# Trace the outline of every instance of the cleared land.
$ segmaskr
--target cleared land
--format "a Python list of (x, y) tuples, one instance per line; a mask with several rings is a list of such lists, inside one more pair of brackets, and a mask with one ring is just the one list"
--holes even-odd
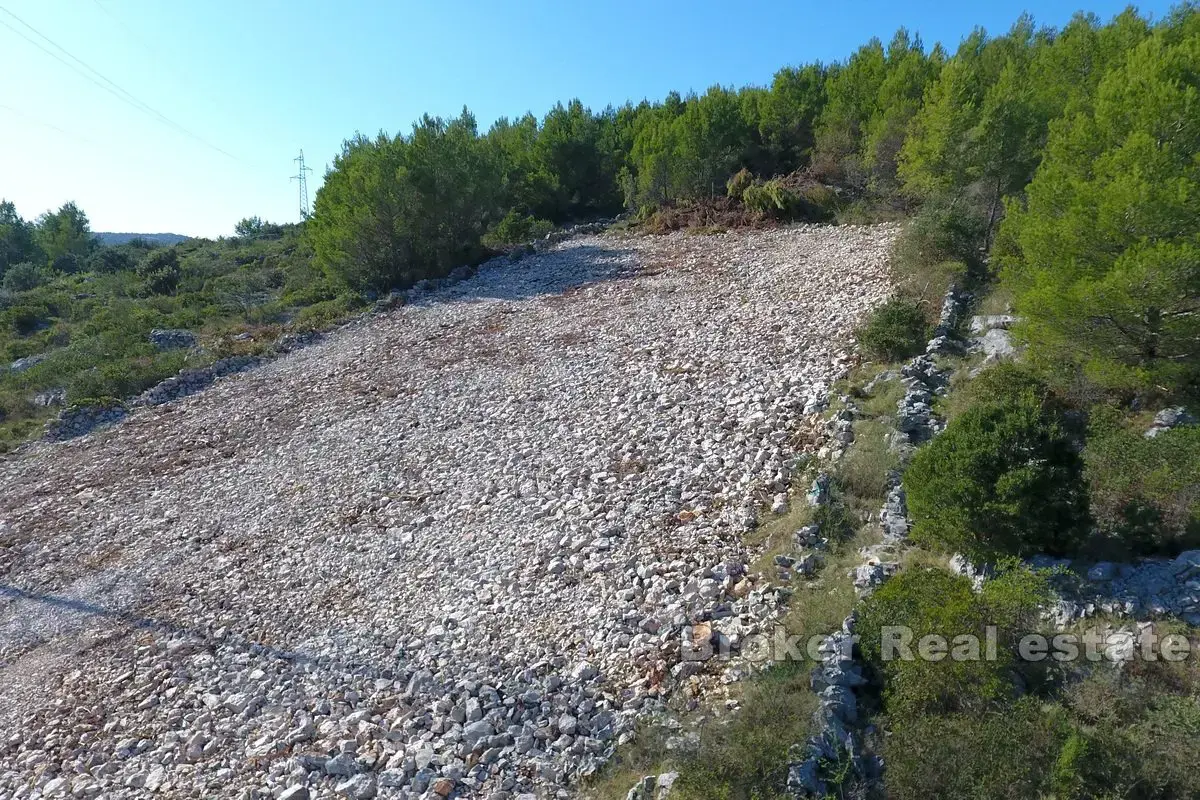
[(671, 686), (681, 629), (688, 623), (719, 617), (723, 630), (752, 630), (771, 611), (769, 598), (742, 580), (744, 510), (785, 486), (803, 449), (804, 405), (844, 372), (853, 325), (889, 293), (887, 258), (897, 229), (879, 226), (800, 228), (710, 236), (582, 237), (515, 264), (494, 261), (472, 278), (390, 313), (344, 328), (318, 344), (72, 443), (33, 446), (0, 466), (0, 794), (38, 786), (49, 794), (205, 796), (258, 792), (367, 797), (446, 789), (466, 795), (540, 791), (596, 769), (638, 713)]

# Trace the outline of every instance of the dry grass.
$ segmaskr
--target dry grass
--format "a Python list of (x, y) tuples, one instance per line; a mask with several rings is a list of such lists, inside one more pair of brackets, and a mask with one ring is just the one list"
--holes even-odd
[[(903, 384), (898, 378), (877, 384), (871, 396), (861, 400), (859, 404), (864, 415), (871, 418), (892, 417), (896, 414), (898, 404), (906, 392)], [(898, 366), (895, 371), (898, 372)]]
[(802, 493), (792, 503), (786, 514), (769, 519), (758, 526), (755, 530), (744, 537), (744, 541), (752, 551), (758, 554), (750, 566), (750, 572), (767, 576), (774, 574), (774, 556), (788, 554), (794, 551), (793, 536), (796, 530), (812, 522), (813, 510), (804, 502)]
[(885, 500), (888, 487), (888, 472), (899, 467), (899, 456), (889, 448), (887, 441), (889, 430), (885, 424), (876, 419), (861, 419), (854, 424), (855, 441), (837, 468), (837, 477), (844, 490), (859, 502), (867, 502), (870, 508), (877, 509)]
[(666, 746), (667, 732), (660, 726), (650, 723), (644, 723), (639, 726), (633, 739), (617, 749), (616, 755), (599, 774), (583, 782), (581, 795), (592, 800), (624, 800), (632, 786), (644, 776), (668, 771), (671, 767)]
[(866, 524), (852, 538), (835, 548), (827, 555), (825, 564), (818, 579), (798, 588), (790, 600), (788, 612), (783, 619), (783, 625), (790, 634), (809, 636), (826, 634), (838, 629), (847, 615), (852, 611), (856, 602), (856, 594), (849, 572), (861, 562), (860, 549), (878, 543), (880, 536), (876, 525)]
[(1010, 288), (997, 284), (992, 286), (988, 292), (982, 296), (977, 306), (975, 313), (979, 315), (1004, 315), (1013, 313), (1014, 296)]

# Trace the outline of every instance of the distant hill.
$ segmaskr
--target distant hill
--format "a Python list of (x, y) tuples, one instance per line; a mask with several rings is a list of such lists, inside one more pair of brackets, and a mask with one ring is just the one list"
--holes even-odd
[(193, 237), (171, 233), (133, 233), (99, 232), (94, 234), (105, 245), (118, 245), (126, 243), (133, 239), (138, 238), (163, 246), (167, 246), (179, 243)]

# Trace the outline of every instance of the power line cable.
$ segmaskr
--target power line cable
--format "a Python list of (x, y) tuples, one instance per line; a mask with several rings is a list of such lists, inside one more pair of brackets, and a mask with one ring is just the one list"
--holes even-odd
[(220, 104), (213, 98), (212, 94), (197, 87), (190, 76), (169, 59), (163, 56), (161, 51), (129, 25), (99, 0), (93, 0), (94, 5), (117, 26), (121, 29), (126, 38), (140, 47), (149, 55), (151, 60), (170, 71), (191, 89), (205, 95), (206, 99), (214, 105)]
[[(219, 99), (210, 91), (195, 82), (194, 77), (169, 58), (165, 57), (160, 49), (153, 45), (151, 40), (142, 35), (100, 0), (92, 0), (93, 4), (121, 30), (127, 40), (139, 46), (152, 62), (172, 73), (191, 93), (193, 97), (199, 96), (214, 108), (223, 107), (224, 101)], [(252, 165), (257, 169), (274, 172), (275, 167), (266, 167), (260, 162), (256, 162)], [(242, 163), (246, 163), (243, 159), (239, 159)]]
[(74, 132), (67, 130), (52, 123), (6, 104), (0, 103), (0, 110), (4, 110), (34, 123), (53, 130), (63, 135), (99, 148), (100, 145), (93, 140)]
[(0, 6), (0, 11), (8, 15), (83, 68), (92, 75), (83, 72), (9, 24), (0, 19), (0, 23), (80, 75), (138, 110), (154, 117), (164, 124), (189, 137), (235, 160), (235, 156), (209, 142), (161, 113), (65, 49), (10, 11)]
[(85, 72), (0, 18), (0, 24), (78, 74), (134, 108), (156, 119), (163, 124), (233, 160), (241, 162), (238, 157), (210, 142), (167, 117), (135, 96), (65, 49), (4, 7), (0, 5), (0, 11), (13, 19), (58, 50), (87, 71)]

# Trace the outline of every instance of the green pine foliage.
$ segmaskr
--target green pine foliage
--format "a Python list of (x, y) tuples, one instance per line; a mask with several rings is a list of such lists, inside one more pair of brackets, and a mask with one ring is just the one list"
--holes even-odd
[(910, 357), (924, 351), (928, 338), (929, 329), (926, 319), (926, 313), (919, 302), (904, 297), (897, 297), (891, 299), (871, 313), (857, 335), (858, 342), (868, 355), (884, 361), (895, 361)]
[[(289, 255), (289, 269), (197, 274), (194, 251), (159, 252), (143, 246), (97, 247), (84, 212), (71, 202), (30, 222), (0, 201), (0, 303), (10, 310), (5, 349), (29, 355), (62, 346), (44, 340), (59, 324), (70, 288), (87, 295), (94, 280), (162, 309), (202, 291), (221, 297), (199, 313), (244, 314), (279, 301), (295, 309), (320, 305), (304, 317), (310, 325), (337, 318), (370, 294), (441, 276), (555, 226), (629, 211), (649, 220), (661, 206), (717, 207), (735, 220), (893, 219), (914, 213), (893, 258), (901, 295), (918, 301), (929, 322), (948, 284), (997, 279), (1026, 323), (1017, 333), (1029, 343), (1029, 361), (1059, 389), (1087, 399), (1158, 401), (1197, 392), (1197, 218), (1197, 9), (1187, 3), (1154, 24), (1130, 9), (1107, 22), (1082, 13), (1061, 29), (1040, 28), (1025, 16), (999, 37), (977, 29), (951, 54), (901, 29), (888, 41), (872, 40), (840, 62), (785, 66), (767, 86), (725, 87), (595, 111), (576, 100), (557, 104), (546, 113), (499, 120), (484, 134), (468, 111), (450, 120), (422, 117), (407, 134), (352, 138), (335, 159), (303, 230), (304, 265)], [(235, 227), (240, 246), (300, 241), (300, 233), (250, 216)], [(907, 352), (918, 331), (914, 314), (878, 326), (891, 332), (871, 346), (876, 354)]]
[(318, 263), (336, 279), (352, 289), (382, 289), (410, 285), (423, 278), (444, 276), (457, 266), (478, 260), (483, 253), (481, 238), (493, 222), (501, 219), (499, 167), (492, 148), (478, 136), (474, 118), (466, 110), (460, 117), (448, 121), (427, 116), (414, 126), (412, 135), (391, 137), (382, 134), (373, 140), (361, 136), (346, 143), (317, 196), (314, 213), (307, 230)]
[(1200, 196), (1200, 160), (1200, 36), (1175, 41), (1162, 30), (1134, 47), (1123, 64), (1101, 80), (1093, 108), (1061, 119), (1052, 126), (1045, 158), (1023, 202), (1010, 201), (1002, 233), (1004, 278), (1015, 290), (1017, 310), (1027, 319), (1023, 334), (1032, 346), (1032, 355), (1067, 381), (1078, 372), (1094, 383), (1125, 392), (1180, 392), (1192, 388), (1200, 375)]
[[(986, 582), (977, 593), (970, 579), (936, 568), (914, 568), (903, 571), (874, 592), (863, 604), (856, 629), (864, 656), (884, 679), (884, 704), (890, 715), (902, 717), (919, 714), (982, 711), (1012, 697), (1019, 636), (1036, 629), (1040, 604), (1050, 596), (1044, 579), (1016, 564), (1006, 563), (999, 574)], [(907, 646), (916, 657), (921, 637), (936, 635), (946, 638), (943, 658), (903, 658), (903, 652), (888, 646), (888, 628), (908, 627), (912, 637)], [(974, 636), (980, 644), (979, 658), (950, 658), (957, 636)], [(996, 628), (994, 659), (981, 649), (990, 637), (988, 626)]]
[(1004, 555), (1026, 556), (1037, 553), (1068, 554), (1074, 552), (1088, 532), (1088, 507), (1081, 460), (1074, 446), (1045, 400), (1032, 391), (977, 404), (954, 419), (942, 434), (916, 452), (903, 480), (914, 525), (911, 538), (918, 543), (937, 550), (962, 553), (983, 562)]

